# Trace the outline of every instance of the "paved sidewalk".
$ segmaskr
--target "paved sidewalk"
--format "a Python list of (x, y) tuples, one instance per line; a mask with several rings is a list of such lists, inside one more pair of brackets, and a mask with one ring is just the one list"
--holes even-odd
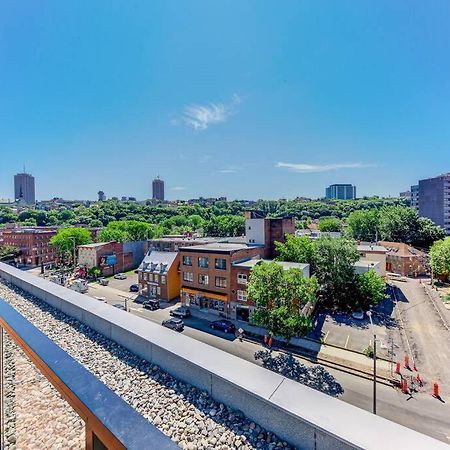
[[(345, 349), (327, 345), (313, 340), (301, 338), (292, 338), (290, 345), (298, 348), (301, 353), (306, 353), (313, 359), (321, 360), (355, 369), (369, 374), (373, 374), (373, 359), (369, 358), (363, 354)], [(248, 336), (253, 335), (259, 336), (262, 339), (267, 332), (264, 328), (258, 327), (242, 321), (230, 320), (235, 324), (237, 328), (242, 328)], [(386, 360), (377, 358), (377, 372), (378, 376), (388, 379), (397, 379), (397, 377), (391, 375), (391, 364)], [(209, 321), (218, 320), (218, 316), (199, 310), (191, 309), (193, 316)], [(275, 339), (284, 343), (284, 339)]]

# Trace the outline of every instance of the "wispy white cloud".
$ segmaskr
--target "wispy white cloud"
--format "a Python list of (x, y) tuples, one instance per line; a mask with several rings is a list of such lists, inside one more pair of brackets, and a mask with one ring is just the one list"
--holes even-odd
[[(240, 97), (235, 94), (229, 103), (210, 103), (205, 105), (197, 104), (192, 104), (185, 107), (181, 119), (184, 123), (195, 130), (206, 130), (211, 125), (224, 122), (231, 116), (236, 113), (236, 107), (241, 101)], [(179, 124), (177, 119), (172, 119), (171, 124), (175, 125)]]
[(186, 188), (182, 186), (175, 186), (170, 188), (172, 189), (170, 190), (177, 191), (182, 191), (186, 190)]
[(280, 168), (284, 168), (293, 171), (303, 173), (315, 173), (320, 172), (333, 171), (343, 169), (358, 169), (372, 167), (374, 166), (372, 164), (356, 163), (343, 163), (333, 164), (315, 165), (300, 163), (292, 163), (278, 162), (274, 167)]
[(229, 166), (219, 170), (218, 172), (221, 173), (227, 174), (236, 173), (242, 170), (244, 168), (241, 166)]

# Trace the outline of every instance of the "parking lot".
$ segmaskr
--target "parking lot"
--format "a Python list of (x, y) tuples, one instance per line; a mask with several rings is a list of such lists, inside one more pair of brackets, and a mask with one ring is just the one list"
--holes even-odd
[(375, 331), (377, 342), (377, 351), (379, 356), (389, 359), (392, 351), (394, 360), (401, 358), (404, 352), (400, 331), (395, 317), (394, 302), (390, 296), (375, 308), (373, 316), (373, 329), (367, 316), (362, 320), (354, 319), (350, 314), (336, 313), (322, 313), (317, 316), (316, 325), (310, 336), (314, 339), (319, 340), (327, 344), (359, 352), (363, 352), (369, 345), (373, 346), (373, 336)]
[(106, 278), (110, 281), (109, 282), (108, 286), (112, 288), (120, 290), (125, 292), (129, 292), (129, 289), (130, 285), (139, 283), (138, 282), (138, 275), (133, 271), (129, 271), (124, 274), (128, 277), (127, 278), (123, 280), (116, 279), (112, 276)]

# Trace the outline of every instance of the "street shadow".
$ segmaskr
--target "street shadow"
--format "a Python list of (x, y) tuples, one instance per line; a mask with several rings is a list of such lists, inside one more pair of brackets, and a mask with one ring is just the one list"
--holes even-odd
[(395, 294), (396, 298), (398, 302), (409, 303), (408, 299), (407, 298), (404, 294), (401, 288), (393, 284), (392, 289)]
[[(8, 283), (4, 284), (27, 300), (41, 311), (48, 314), (53, 318), (75, 331), (97, 346), (97, 352), (94, 365), (88, 364), (92, 359), (89, 348), (77, 349), (77, 360), (83, 360), (80, 363), (151, 422), (146, 405), (158, 403), (159, 399), (152, 394), (153, 389), (142, 389), (142, 382), (130, 382), (129, 374), (125, 368), (112, 372), (111, 362), (108, 358), (104, 360), (99, 357), (98, 349), (102, 349), (128, 368), (135, 370), (135, 377), (144, 376), (171, 392), (172, 399), (176, 396), (175, 402), (182, 399), (199, 410), (203, 420), (208, 419), (225, 428), (232, 430), (238, 436), (245, 436), (246, 441), (254, 448), (267, 448), (261, 446), (261, 441), (271, 438), (277, 447), (281, 446), (287, 450), (293, 450), (294, 447), (282, 445), (282, 441), (277, 438), (269, 431), (255, 424), (240, 411), (215, 401), (207, 392), (188, 384), (173, 377), (158, 366), (146, 360), (139, 357), (125, 348), (95, 331), (76, 319), (65, 314), (37, 298)], [(155, 416), (164, 422), (163, 407)], [(103, 380), (114, 378), (114, 388)], [(132, 403), (132, 399), (139, 399), (138, 404)], [(54, 340), (55, 336), (48, 333), (49, 338)], [(233, 425), (238, 423), (239, 427)]]
[(290, 354), (283, 353), (273, 356), (271, 350), (260, 350), (254, 354), (255, 361), (261, 361), (263, 367), (282, 375), (293, 380), (334, 397), (344, 394), (344, 389), (330, 373), (322, 366), (318, 365), (308, 367), (300, 362)]
[(313, 328), (308, 334), (308, 337), (315, 340), (320, 341), (320, 340), (323, 336), (323, 328), (326, 318), (326, 314), (322, 313), (320, 313), (316, 316)]

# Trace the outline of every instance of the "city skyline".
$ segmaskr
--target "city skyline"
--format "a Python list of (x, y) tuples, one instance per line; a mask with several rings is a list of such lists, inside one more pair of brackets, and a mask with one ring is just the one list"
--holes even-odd
[[(254, 2), (215, 3), (214, 7), (202, 1), (181, 6), (166, 1), (140, 5), (133, 9), (99, 3), (91, 15), (82, 3), (70, 5), (49, 1), (44, 8), (0, 5), (1, 41), (9, 44), (0, 48), (0, 63), (3, 68), (0, 111), (0, 197), (13, 198), (9, 178), (24, 161), (37, 179), (37, 197), (90, 198), (101, 188), (110, 196), (148, 198), (150, 172), (160, 171), (166, 182), (168, 199), (201, 197), (268, 198), (322, 197), (325, 185), (348, 183), (358, 186), (358, 195), (397, 195), (417, 180), (447, 171), (450, 108), (449, 73), (447, 20), (450, 6), (444, 3), (398, 2), (367, 5), (352, 1), (345, 5), (311, 3), (261, 6)], [(432, 153), (433, 157), (423, 161), (423, 155)]]

